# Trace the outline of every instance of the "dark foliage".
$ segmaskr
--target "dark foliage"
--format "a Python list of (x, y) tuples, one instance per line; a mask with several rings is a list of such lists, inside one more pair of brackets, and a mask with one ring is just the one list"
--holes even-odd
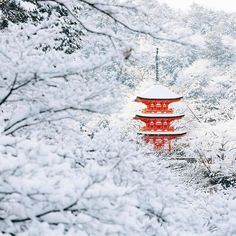
[[(35, 4), (36, 8), (32, 11), (27, 11), (21, 7), (18, 3), (13, 0), (5, 0), (0, 3), (0, 9), (2, 12), (2, 16), (0, 19), (0, 30), (7, 28), (10, 22), (15, 24), (24, 23), (28, 22), (34, 24), (38, 24), (44, 20), (49, 20), (52, 15), (56, 15), (56, 20), (51, 27), (58, 27), (60, 30), (60, 37), (55, 39), (55, 45), (53, 48), (57, 50), (63, 51), (66, 53), (70, 54), (74, 52), (80, 48), (80, 40), (82, 33), (76, 22), (75, 22), (68, 17), (68, 10), (59, 5), (51, 5), (44, 3), (40, 4), (39, 2), (31, 0), (32, 1), (27, 1)], [(41, 49), (46, 52), (52, 48), (48, 45), (44, 45), (43, 42)], [(78, 14), (79, 8), (75, 8), (77, 9), (72, 10)]]
[(0, 28), (1, 30), (7, 27), (8, 27), (8, 22), (16, 23), (20, 22), (23, 23), (27, 21), (29, 17), (29, 15), (24, 10), (24, 9), (19, 6), (16, 2), (8, 0), (5, 0), (0, 2), (0, 10), (2, 11), (2, 15), (3, 15), (0, 20)]
[(236, 187), (236, 176), (232, 175), (233, 176), (224, 176), (216, 174), (213, 174), (210, 179), (210, 184), (213, 185), (219, 184), (220, 185), (224, 188), (235, 187)]

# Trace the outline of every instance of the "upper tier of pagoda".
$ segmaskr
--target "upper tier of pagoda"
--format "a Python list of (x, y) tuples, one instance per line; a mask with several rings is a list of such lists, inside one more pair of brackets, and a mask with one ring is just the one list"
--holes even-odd
[(183, 97), (176, 94), (170, 90), (166, 87), (162, 85), (154, 85), (149, 89), (145, 91), (146, 92), (140, 94), (137, 98), (142, 99), (159, 100), (174, 100), (183, 98)]
[(138, 96), (135, 100), (136, 102), (140, 102), (145, 104), (148, 107), (143, 110), (144, 113), (172, 113), (173, 111), (170, 107), (169, 109), (169, 104), (182, 100), (182, 96), (180, 96), (176, 94), (167, 88), (161, 85), (155, 85), (143, 93)]

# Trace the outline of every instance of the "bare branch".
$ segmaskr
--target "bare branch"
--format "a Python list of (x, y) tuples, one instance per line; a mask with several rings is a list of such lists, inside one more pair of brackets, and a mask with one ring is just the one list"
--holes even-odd
[[(15, 77), (12, 84), (11, 85), (11, 86), (8, 93), (5, 96), (0, 102), (0, 106), (7, 101), (7, 100), (13, 92), (25, 86), (31, 82), (33, 80), (31, 79), (27, 80), (20, 84), (16, 85), (17, 83), (17, 81), (18, 73), (16, 73)], [(35, 73), (34, 79), (36, 78), (36, 74)]]
[[(35, 216), (36, 218), (40, 218), (47, 215), (51, 213), (55, 213), (60, 212), (73, 211), (72, 208), (77, 205), (78, 199), (75, 200), (75, 201), (66, 207), (61, 210), (62, 209), (55, 209), (46, 211)], [(17, 219), (12, 219), (11, 222), (14, 223), (20, 223), (32, 220), (30, 217), (25, 217), (27, 218)], [(4, 218), (0, 218), (1, 221), (5, 220)]]
[[(158, 36), (149, 31), (147, 31), (140, 29), (136, 29), (119, 19), (111, 13), (99, 7), (100, 4), (100, 6), (103, 4), (94, 3), (84, 0), (78, 0), (78, 1), (87, 5), (92, 9), (93, 9), (105, 15), (116, 23), (122, 26), (132, 32), (140, 34), (147, 35), (153, 38), (153, 39), (170, 42), (186, 46), (196, 47), (197, 46), (184, 42), (180, 41), (177, 39), (167, 38)], [(118, 39), (117, 40), (121, 41), (121, 39), (117, 38), (115, 35), (107, 33), (108, 32), (97, 31), (88, 27), (80, 20), (78, 18), (65, 4), (59, 1), (55, 0), (38, 0), (38, 2), (54, 2), (63, 7), (67, 9), (70, 14), (76, 21), (78, 23), (88, 32), (108, 37), (111, 41), (112, 38)], [(162, 28), (159, 28), (158, 32), (162, 31)], [(121, 7), (121, 5), (118, 6)]]
[[(44, 110), (42, 110), (38, 113), (31, 116), (25, 117), (15, 122), (9, 126), (8, 126), (4, 129), (4, 133), (7, 135), (11, 135), (15, 133), (16, 131), (25, 127), (27, 127), (39, 124), (45, 122), (57, 121), (63, 119), (69, 119), (69, 117), (66, 117), (54, 119), (37, 120), (40, 119), (36, 116), (43, 114), (44, 113), (57, 113), (66, 111), (70, 110), (77, 111), (85, 111), (91, 113), (102, 113), (88, 108), (82, 108), (70, 106), (69, 107), (65, 107), (60, 109), (55, 109), (51, 108)], [(34, 116), (35, 118), (34, 122), (28, 123), (24, 123), (22, 122), (29, 120), (27, 119), (33, 118)], [(22, 123), (21, 125), (18, 124)], [(20, 126), (17, 126), (15, 125), (19, 125)], [(13, 127), (16, 126), (15, 128)]]
[(94, 5), (101, 6), (113, 7), (118, 8), (126, 9), (136, 11), (138, 11), (136, 7), (135, 6), (127, 5), (113, 4), (102, 3), (96, 2), (98, 3), (93, 3)]
[(5, 101), (6, 103), (6, 101), (12, 93), (14, 91), (14, 87), (16, 83), (18, 75), (17, 72), (15, 76), (15, 77), (9, 91), (5, 96), (0, 102), (0, 107)]
[[(127, 29), (135, 33), (137, 33), (147, 35), (155, 39), (160, 40), (167, 41), (183, 45), (184, 46), (191, 46), (195, 47), (195, 45), (190, 44), (183, 42), (180, 41), (176, 39), (165, 38), (157, 36), (152, 33), (151, 32), (139, 29), (136, 29), (130, 26), (122, 21), (116, 17), (111, 13), (101, 8), (100, 9), (96, 3), (92, 3), (85, 0), (77, 0), (86, 4), (92, 8), (93, 8), (99, 12), (107, 16), (113, 20), (114, 20), (114, 22), (119, 24), (126, 28)], [(159, 32), (163, 29), (159, 28)]]
[(77, 23), (82, 26), (82, 28), (86, 30), (87, 32), (103, 36), (108, 37), (110, 39), (114, 38), (118, 40), (121, 40), (115, 36), (115, 35), (107, 33), (107, 32), (98, 31), (94, 29), (92, 29), (87, 26), (80, 20), (76, 16), (66, 5), (67, 4), (64, 4), (56, 0), (38, 0), (38, 2), (54, 2), (63, 7), (67, 9), (67, 10)]
[(28, 84), (33, 80), (31, 79), (30, 79), (26, 81), (21, 84), (20, 84), (17, 86), (12, 89), (15, 90), (16, 90), (27, 85)]

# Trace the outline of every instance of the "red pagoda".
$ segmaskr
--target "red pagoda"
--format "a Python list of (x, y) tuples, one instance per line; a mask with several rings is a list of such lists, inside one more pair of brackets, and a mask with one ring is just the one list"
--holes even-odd
[(169, 107), (169, 105), (182, 99), (182, 96), (179, 96), (171, 91), (167, 88), (161, 85), (156, 85), (151, 88), (144, 93), (139, 96), (135, 99), (136, 102), (140, 102), (146, 105), (146, 108), (141, 111), (141, 113), (136, 115), (134, 119), (139, 120), (145, 123), (145, 126), (141, 128), (139, 134), (143, 135), (143, 139), (148, 143), (153, 143), (156, 149), (163, 149), (167, 146), (170, 153), (172, 148), (171, 145), (171, 141), (182, 136), (187, 133), (183, 131), (177, 131), (172, 124), (173, 121), (179, 120), (185, 116), (182, 114), (177, 114), (173, 113), (173, 109)]

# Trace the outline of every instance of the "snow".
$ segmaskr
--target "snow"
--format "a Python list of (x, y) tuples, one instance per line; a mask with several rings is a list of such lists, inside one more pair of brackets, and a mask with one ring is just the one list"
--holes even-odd
[(154, 85), (149, 89), (137, 96), (138, 98), (155, 99), (171, 99), (182, 98), (182, 96), (180, 96), (170, 90), (166, 87), (162, 85)]
[(36, 5), (29, 2), (23, 1), (19, 1), (21, 7), (28, 11), (33, 11), (37, 8)]
[(168, 118), (183, 117), (184, 115), (185, 114), (180, 114), (166, 113), (140, 113), (135, 115), (138, 117), (144, 117), (159, 118)]
[[(59, 38), (68, 39), (61, 32), (61, 25), (67, 29), (70, 14), (60, 17), (49, 6), (50, 0), (36, 6), (50, 11), (50, 16), (34, 24), (30, 21), (16, 24), (10, 23), (0, 38), (0, 60), (2, 64), (0, 71), (0, 95), (9, 90), (16, 75), (17, 79), (15, 90), (1, 106), (0, 164), (0, 235), (38, 236), (42, 235), (55, 236), (102, 236), (133, 235), (137, 236), (198, 235), (209, 236), (236, 235), (236, 196), (235, 189), (225, 189), (213, 178), (218, 174), (220, 180), (224, 177), (235, 179), (235, 157), (236, 153), (235, 130), (235, 63), (229, 64), (233, 59), (231, 54), (235, 39), (234, 18), (219, 14), (212, 15), (197, 9), (185, 15), (176, 15), (171, 9), (163, 8), (154, 0), (146, 1), (139, 1), (148, 14), (128, 13), (126, 9), (114, 4), (123, 4), (124, 1), (104, 1), (105, 5), (96, 3), (98, 7), (116, 12), (115, 16), (132, 27), (148, 30), (143, 25), (147, 24), (153, 35), (172, 39), (183, 38), (205, 47), (196, 54), (196, 49), (171, 42), (167, 43), (159, 40), (161, 60), (160, 79), (163, 84), (185, 96), (196, 117), (188, 109), (179, 111), (185, 115), (181, 129), (187, 129), (188, 134), (174, 143), (173, 153), (167, 154), (155, 151), (143, 141), (141, 135), (137, 136), (138, 124), (131, 118), (136, 112), (125, 105), (132, 102), (132, 107), (143, 105), (133, 103), (133, 95), (142, 80), (147, 82), (147, 78), (156, 78), (151, 67), (157, 42), (145, 36), (138, 37), (123, 27), (118, 27), (114, 21), (85, 4), (81, 7), (79, 1), (61, 0), (57, 2), (65, 3), (88, 28), (109, 34), (111, 38), (87, 32), (78, 39), (80, 48), (70, 55), (57, 49)], [(157, 84), (147, 96), (174, 98), (178, 96), (165, 87)], [(174, 160), (178, 157), (185, 158), (213, 160), (213, 164), (199, 162), (191, 165)], [(120, 57), (126, 48), (125, 41), (132, 45), (131, 60), (124, 63)], [(184, 131), (178, 130), (173, 132), (139, 132), (140, 134), (167, 135), (171, 134), (182, 135)], [(141, 38), (148, 44), (147, 51), (137, 52), (137, 41)], [(72, 29), (80, 31), (82, 26), (78, 24), (71, 24)], [(222, 45), (216, 41), (212, 44), (217, 36), (224, 41)], [(48, 50), (42, 51), (41, 44), (50, 46)], [(123, 107), (117, 113), (113, 113), (115, 107)], [(176, 114), (158, 114), (158, 116), (171, 116)], [(213, 41), (208, 40), (209, 34), (213, 35)], [(155, 117), (157, 114), (139, 114)], [(222, 38), (221, 35), (230, 35), (230, 38)], [(163, 27), (163, 33), (156, 27)], [(180, 28), (172, 32), (173, 27)], [(112, 3), (113, 7), (104, 6)], [(188, 28), (190, 35), (185, 35)], [(214, 117), (214, 122), (207, 122)], [(227, 67), (221, 65), (225, 62)], [(153, 79), (148, 85), (153, 84)]]

